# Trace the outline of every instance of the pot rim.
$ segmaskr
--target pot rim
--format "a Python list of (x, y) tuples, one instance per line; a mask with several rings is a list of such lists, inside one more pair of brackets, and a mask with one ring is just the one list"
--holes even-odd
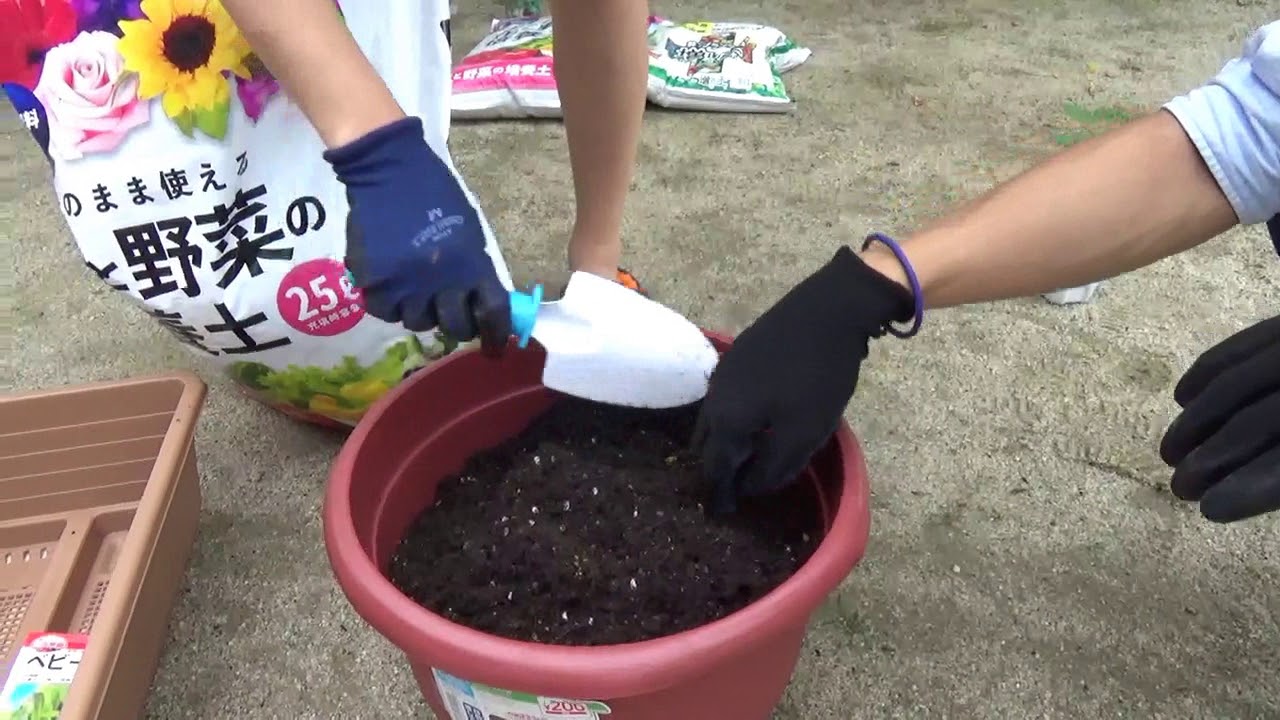
[[(356, 457), (378, 419), (415, 383), (430, 382), (433, 369), (467, 359), (475, 350), (464, 350), (435, 362), (405, 380), (370, 407), (337, 455), (329, 474), (323, 517), (326, 551), (336, 579), (354, 609), (374, 629), (401, 649), (412, 663), (428, 665), (475, 682), (505, 689), (574, 698), (603, 699), (633, 696), (661, 689), (704, 674), (707, 669), (778, 633), (806, 625), (811, 615), (862, 558), (869, 535), (869, 486), (864, 455), (848, 423), (842, 419), (833, 439), (840, 451), (841, 491), (829, 528), (811, 557), (789, 578), (760, 599), (714, 622), (670, 635), (633, 643), (597, 646), (561, 646), (508, 639), (475, 630), (427, 610), (399, 591), (377, 566), (358, 534), (352, 520), (350, 495)], [(730, 342), (724, 335), (707, 332), (714, 341)], [(818, 482), (812, 468), (805, 469), (810, 482)]]

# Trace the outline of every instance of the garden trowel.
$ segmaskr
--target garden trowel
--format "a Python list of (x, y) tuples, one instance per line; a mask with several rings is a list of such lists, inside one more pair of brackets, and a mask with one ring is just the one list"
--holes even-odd
[(586, 272), (573, 272), (561, 300), (542, 303), (542, 286), (535, 286), (531, 293), (511, 292), (512, 324), (520, 347), (526, 347), (531, 337), (545, 349), (547, 357), (542, 378), (544, 386), (580, 398), (616, 405), (645, 408), (677, 407), (701, 400), (707, 391), (709, 377), (720, 355), (700, 329), (682, 315), (611, 280)]

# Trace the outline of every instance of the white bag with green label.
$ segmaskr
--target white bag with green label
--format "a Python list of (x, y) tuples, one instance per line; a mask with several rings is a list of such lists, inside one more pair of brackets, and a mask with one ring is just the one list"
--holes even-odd
[[(148, 312), (195, 352), (211, 359), (253, 396), (288, 413), (315, 422), (350, 425), (409, 372), (454, 350), (458, 344), (434, 332), (415, 334), (367, 315), (359, 292), (344, 278), (346, 192), (323, 157), (324, 144), (296, 105), (287, 98), (251, 50), (219, 0), (102, 0), (92, 3), (47, 0), (46, 6), (65, 6), (65, 15), (50, 12), (41, 32), (55, 43), (42, 60), (4, 87), (53, 166), (56, 199), (87, 266), (120, 295)], [(404, 109), (423, 118), (427, 142), (448, 162), (450, 87), (449, 0), (384, 0), (343, 3), (345, 23)], [(489, 252), (504, 283), (511, 287), (507, 268), (486, 221)]]
[(731, 112), (788, 112), (794, 107), (781, 75), (797, 67), (810, 57), (812, 51), (797, 45), (778, 29), (759, 24), (728, 22), (702, 22), (678, 23), (664, 21), (651, 24), (649, 35), (650, 55), (648, 93), (650, 102), (672, 109)]

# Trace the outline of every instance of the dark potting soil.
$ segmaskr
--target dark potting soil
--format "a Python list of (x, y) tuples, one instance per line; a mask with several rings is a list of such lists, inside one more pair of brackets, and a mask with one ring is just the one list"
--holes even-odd
[(565, 398), (511, 442), (472, 458), (461, 474), (443, 482), (435, 502), (411, 526), (393, 556), (389, 576), (400, 590), (427, 608), (461, 624), (499, 636), (552, 644), (595, 645), (641, 641), (697, 627), (739, 610), (789, 578), (810, 555), (818, 543), (819, 514), (812, 490), (802, 483), (771, 497), (745, 501), (736, 515), (712, 518), (703, 510), (711, 489), (689, 447), (697, 406), (659, 411), (622, 408)]

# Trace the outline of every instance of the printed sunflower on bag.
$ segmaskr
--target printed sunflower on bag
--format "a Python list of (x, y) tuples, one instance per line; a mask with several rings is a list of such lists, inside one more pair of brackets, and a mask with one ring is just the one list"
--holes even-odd
[(218, 140), (225, 136), (230, 108), (230, 73), (246, 81), (252, 77), (246, 62), (251, 53), (250, 47), (220, 2), (205, 0), (141, 0), (142, 19), (121, 21), (119, 25), (123, 33), (118, 46), (126, 69), (136, 72), (139, 79), (138, 94), (143, 100), (160, 97), (163, 111), (189, 136), (195, 128)]
[(41, 146), (55, 160), (77, 160), (88, 154), (114, 151), (131, 131), (151, 121), (150, 100), (159, 97), (164, 114), (189, 137), (196, 129), (215, 140), (225, 137), (233, 83), (246, 115), (256, 122), (265, 104), (279, 89), (218, 0), (7, 0), (0, 5), (0, 82)]

